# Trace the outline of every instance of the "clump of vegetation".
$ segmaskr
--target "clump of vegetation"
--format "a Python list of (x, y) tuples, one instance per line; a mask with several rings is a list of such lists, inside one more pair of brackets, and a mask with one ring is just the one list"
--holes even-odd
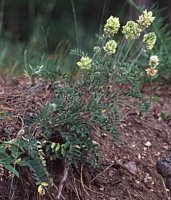
[[(85, 162), (95, 166), (98, 164), (98, 158), (97, 143), (94, 138), (95, 133), (99, 135), (111, 134), (115, 140), (118, 136), (119, 116), (119, 105), (125, 97), (131, 96), (141, 101), (141, 111), (146, 111), (148, 107), (148, 100), (141, 95), (140, 88), (141, 84), (139, 80), (141, 72), (146, 73), (153, 80), (157, 75), (159, 60), (155, 54), (150, 57), (150, 53), (156, 41), (156, 36), (154, 32), (147, 32), (149, 27), (155, 18), (150, 11), (144, 10), (137, 21), (129, 21), (121, 28), (119, 18), (111, 16), (107, 20), (101, 35), (98, 35), (97, 45), (92, 49), (92, 56), (79, 49), (74, 49), (69, 53), (79, 57), (76, 62), (77, 69), (71, 78), (62, 74), (57, 64), (50, 63), (43, 63), (35, 68), (30, 66), (27, 74), (31, 79), (33, 85), (35, 79), (40, 80), (40, 78), (49, 82), (52, 86), (54, 94), (54, 98), (50, 102), (46, 103), (27, 126), (19, 131), (16, 138), (6, 141), (1, 141), (0, 146), (0, 161), (1, 167), (5, 168), (18, 177), (19, 177), (19, 168), (24, 167), (29, 169), (35, 177), (38, 189), (38, 193), (43, 196), (47, 188), (54, 185), (48, 170), (47, 164), (56, 160), (64, 161), (64, 168), (66, 169), (73, 165), (77, 165), (81, 162)], [(137, 65), (137, 61), (144, 55), (149, 57), (149, 61), (146, 71)]]

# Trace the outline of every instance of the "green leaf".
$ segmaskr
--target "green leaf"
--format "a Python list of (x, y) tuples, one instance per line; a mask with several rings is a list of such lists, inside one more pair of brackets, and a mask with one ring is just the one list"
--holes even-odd
[(10, 164), (14, 162), (16, 160), (10, 156), (6, 155), (8, 154), (3, 154), (3, 157), (2, 154), (0, 154), (1, 159), (0, 157), (0, 163), (5, 164)]
[(166, 112), (161, 112), (160, 117), (161, 117), (163, 121), (167, 121), (169, 117), (169, 114)]
[(13, 165), (6, 165), (5, 163), (4, 167), (15, 175), (19, 178), (19, 174), (17, 170), (13, 167), (11, 166)]
[(28, 166), (28, 165), (27, 161), (23, 160), (22, 160), (17, 163), (17, 164), (22, 167), (24, 167)]

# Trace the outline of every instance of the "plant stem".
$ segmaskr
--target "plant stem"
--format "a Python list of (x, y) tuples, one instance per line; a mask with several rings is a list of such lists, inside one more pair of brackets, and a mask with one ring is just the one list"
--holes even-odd
[(122, 59), (122, 63), (123, 63), (131, 49), (134, 43), (134, 40), (133, 40), (130, 45), (126, 53), (125, 54), (124, 58)]
[(137, 56), (132, 63), (133, 66), (134, 64), (142, 54), (143, 53), (143, 49), (142, 51), (141, 49)]
[(118, 48), (118, 51), (116, 57), (116, 61), (119, 61), (120, 58), (125, 44), (125, 40), (124, 36), (123, 36)]
[(150, 105), (151, 107), (152, 99), (153, 92), (152, 87), (152, 78), (150, 78)]
[(141, 49), (142, 51), (143, 46), (143, 42), (141, 42), (137, 45), (136, 46), (136, 50), (135, 51), (129, 59), (129, 63), (130, 62), (134, 59), (135, 56), (136, 58), (136, 54), (137, 56), (140, 51)]

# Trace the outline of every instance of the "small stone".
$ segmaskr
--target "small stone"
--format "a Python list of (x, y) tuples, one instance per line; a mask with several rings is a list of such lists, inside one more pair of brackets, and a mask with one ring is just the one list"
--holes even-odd
[(136, 167), (136, 163), (132, 161), (125, 163), (124, 165), (131, 173), (136, 174), (137, 168)]
[(141, 154), (138, 154), (138, 158), (140, 161), (141, 157)]
[(156, 156), (160, 156), (161, 154), (162, 153), (158, 152), (157, 151)]
[(152, 145), (151, 142), (147, 141), (144, 145), (147, 147), (150, 147)]
[(104, 191), (104, 187), (102, 187), (101, 186), (100, 191)]
[(92, 143), (99, 146), (100, 144), (97, 142), (93, 140)]
[(150, 177), (148, 173), (146, 175), (145, 173), (144, 182), (147, 183), (150, 181), (151, 183), (152, 177)]
[(146, 155), (145, 151), (144, 153), (143, 151), (142, 156), (145, 157)]
[(104, 133), (100, 136), (105, 137), (109, 136), (107, 135), (109, 134)]
[(143, 150), (146, 151), (147, 149), (147, 147), (144, 147)]
[(154, 185), (154, 181), (153, 182), (152, 180), (151, 185)]
[(163, 145), (163, 148), (167, 150), (169, 149), (169, 146), (165, 145)]

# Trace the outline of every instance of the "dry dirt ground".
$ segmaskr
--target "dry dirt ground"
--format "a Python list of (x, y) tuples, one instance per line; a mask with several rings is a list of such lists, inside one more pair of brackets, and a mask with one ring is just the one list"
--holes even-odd
[[(122, 108), (119, 140), (114, 144), (111, 137), (107, 135), (99, 136), (95, 134), (95, 141), (98, 143), (101, 157), (100, 165), (98, 169), (93, 169), (86, 165), (80, 165), (80, 168), (69, 170), (68, 178), (62, 191), (61, 199), (70, 200), (154, 200), (166, 200), (171, 199), (171, 195), (165, 185), (165, 181), (161, 176), (157, 174), (155, 167), (156, 161), (168, 153), (171, 147), (171, 85), (165, 85), (161, 84), (157, 86), (155, 93), (156, 98), (152, 103), (148, 112), (143, 117), (137, 111), (129, 106), (137, 104), (136, 100), (130, 98), (126, 99), (128, 106)], [(21, 119), (27, 115), (31, 115), (53, 96), (53, 94), (50, 87), (45, 85), (38, 85), (36, 90), (32, 90), (29, 86), (28, 80), (24, 78), (6, 80), (1, 78), (0, 83), (0, 141), (4, 138), (4, 133), (13, 134), (9, 137), (14, 137), (21, 127)], [(41, 198), (37, 196), (36, 188), (31, 180), (32, 185), (23, 185), (17, 182), (13, 190), (15, 191), (13, 199), (24, 200), (36, 200)], [(8, 200), (10, 184), (10, 177), (6, 176), (0, 181), (0, 200)], [(54, 178), (59, 182), (59, 177), (61, 177), (62, 171), (58, 166), (58, 163), (53, 163), (51, 169)], [(52, 194), (56, 192), (53, 188), (51, 193), (42, 199), (57, 199)], [(143, 88), (145, 95), (148, 93), (148, 86)], [(3, 115), (7, 113), (10, 115)]]

